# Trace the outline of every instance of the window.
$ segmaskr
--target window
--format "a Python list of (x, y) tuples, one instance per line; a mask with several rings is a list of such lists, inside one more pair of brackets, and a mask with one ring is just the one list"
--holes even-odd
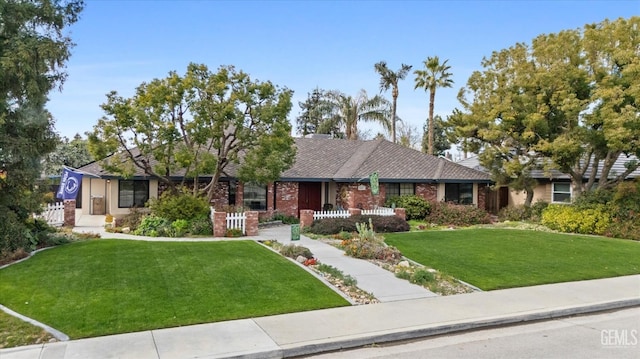
[(266, 210), (267, 202), (267, 186), (249, 183), (244, 184), (243, 199), (243, 206), (246, 211), (248, 209), (253, 210)]
[(119, 190), (118, 197), (119, 195), (118, 208), (144, 207), (149, 198), (149, 185), (147, 180), (119, 180)]
[(571, 202), (571, 187), (570, 183), (552, 183), (552, 202), (556, 202), (567, 203)]
[(386, 191), (386, 196), (385, 201), (392, 197), (406, 195), (415, 195), (415, 187), (413, 183), (385, 183)]
[(445, 186), (445, 202), (452, 202), (458, 204), (473, 204), (473, 183), (446, 183)]

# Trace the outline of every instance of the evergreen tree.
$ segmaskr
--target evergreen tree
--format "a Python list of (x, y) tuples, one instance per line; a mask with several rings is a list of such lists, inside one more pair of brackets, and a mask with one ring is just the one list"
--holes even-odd
[(83, 7), (83, 1), (34, 0), (28, 1), (0, 0), (0, 252), (26, 248), (31, 237), (28, 224), (32, 213), (40, 208), (41, 198), (36, 190), (41, 174), (41, 163), (44, 156), (55, 148), (57, 141), (52, 117), (45, 107), (48, 93), (53, 89), (61, 86), (65, 78), (64, 65), (70, 55), (71, 39), (63, 32), (66, 27), (76, 22)]

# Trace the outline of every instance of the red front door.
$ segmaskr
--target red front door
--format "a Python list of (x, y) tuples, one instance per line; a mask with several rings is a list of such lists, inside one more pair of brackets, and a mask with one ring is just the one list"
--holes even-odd
[(299, 182), (298, 201), (298, 210), (306, 209), (310, 209), (315, 211), (319, 211), (322, 209), (321, 196), (321, 188), (322, 183), (316, 182)]

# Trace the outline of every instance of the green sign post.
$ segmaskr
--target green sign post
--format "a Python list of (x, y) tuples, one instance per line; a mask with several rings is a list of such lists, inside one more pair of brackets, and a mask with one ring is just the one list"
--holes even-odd
[(298, 224), (294, 224), (292, 225), (291, 226), (291, 241), (295, 241), (300, 240), (300, 225)]
[(379, 193), (379, 187), (378, 174), (379, 173), (375, 172), (370, 175), (370, 183), (371, 191), (372, 195), (378, 195)]

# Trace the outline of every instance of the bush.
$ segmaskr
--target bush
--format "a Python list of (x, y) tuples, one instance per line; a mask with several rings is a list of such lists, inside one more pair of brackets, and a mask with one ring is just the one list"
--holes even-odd
[(541, 224), (558, 231), (571, 233), (590, 234), (605, 234), (611, 222), (611, 218), (602, 205), (597, 208), (582, 209), (569, 205), (551, 204), (543, 211)]
[(143, 218), (140, 224), (136, 230), (135, 230), (134, 234), (139, 235), (155, 237), (162, 236), (166, 235), (168, 231), (170, 231), (171, 226), (171, 222), (164, 218), (159, 217), (152, 215), (148, 215)]
[(231, 229), (227, 229), (225, 233), (225, 237), (240, 237), (244, 235), (243, 231), (241, 229), (235, 228), (229, 228)]
[(426, 218), (427, 222), (439, 225), (444, 225), (467, 226), (478, 224), (485, 224), (490, 223), (490, 216), (485, 210), (469, 205), (460, 205), (443, 202), (432, 203), (430, 214)]
[(149, 200), (149, 207), (153, 216), (164, 218), (171, 222), (180, 219), (191, 219), (209, 215), (210, 211), (210, 207), (207, 200), (202, 197), (195, 196), (190, 193), (185, 192), (171, 193), (170, 191), (166, 191), (157, 199), (153, 199)]
[(399, 208), (404, 208), (406, 212), (406, 220), (422, 220), (428, 215), (430, 211), (431, 205), (428, 201), (421, 197), (416, 195), (404, 195), (402, 196), (395, 196), (391, 197), (387, 200), (385, 204), (387, 207), (391, 207), (394, 205)]
[(542, 200), (538, 200), (531, 206), (531, 210), (530, 219), (531, 220), (535, 222), (540, 222), (542, 218), (542, 214), (545, 209), (549, 206), (548, 202)]
[(296, 224), (300, 223), (298, 218), (294, 216), (290, 216), (280, 213), (275, 213), (271, 219), (273, 221), (280, 221), (284, 224)]
[(213, 228), (211, 220), (209, 216), (204, 216), (193, 219), (189, 223), (189, 228), (188, 230), (190, 234), (195, 235), (207, 235), (211, 236), (213, 233)]
[(410, 279), (410, 282), (423, 286), (429, 283), (431, 283), (435, 281), (435, 277), (434, 273), (429, 272), (428, 270), (423, 268), (418, 268), (413, 274)]
[(130, 227), (131, 231), (135, 231), (138, 227), (144, 218), (148, 213), (141, 209), (136, 207), (134, 207), (129, 209), (129, 213), (120, 220), (116, 219), (116, 226), (121, 227)]
[(389, 233), (410, 231), (410, 226), (406, 221), (396, 216), (361, 216), (352, 216), (348, 218), (328, 218), (314, 221), (308, 230), (311, 233), (323, 235), (328, 235), (337, 234), (341, 232), (356, 232), (356, 223), (369, 223), (370, 218), (371, 219), (374, 231), (378, 233)]
[(500, 221), (521, 221), (529, 219), (532, 211), (530, 207), (522, 205), (516, 206), (510, 206), (502, 208), (498, 213), (498, 217)]
[(179, 219), (172, 222), (170, 228), (170, 232), (168, 233), (170, 237), (182, 237), (186, 235), (190, 225), (189, 221), (188, 221), (184, 219)]
[(302, 256), (306, 258), (312, 258), (313, 256), (312, 252), (306, 247), (300, 246), (293, 244), (283, 246), (280, 250), (280, 253), (285, 256), (290, 258), (295, 259), (299, 256)]

